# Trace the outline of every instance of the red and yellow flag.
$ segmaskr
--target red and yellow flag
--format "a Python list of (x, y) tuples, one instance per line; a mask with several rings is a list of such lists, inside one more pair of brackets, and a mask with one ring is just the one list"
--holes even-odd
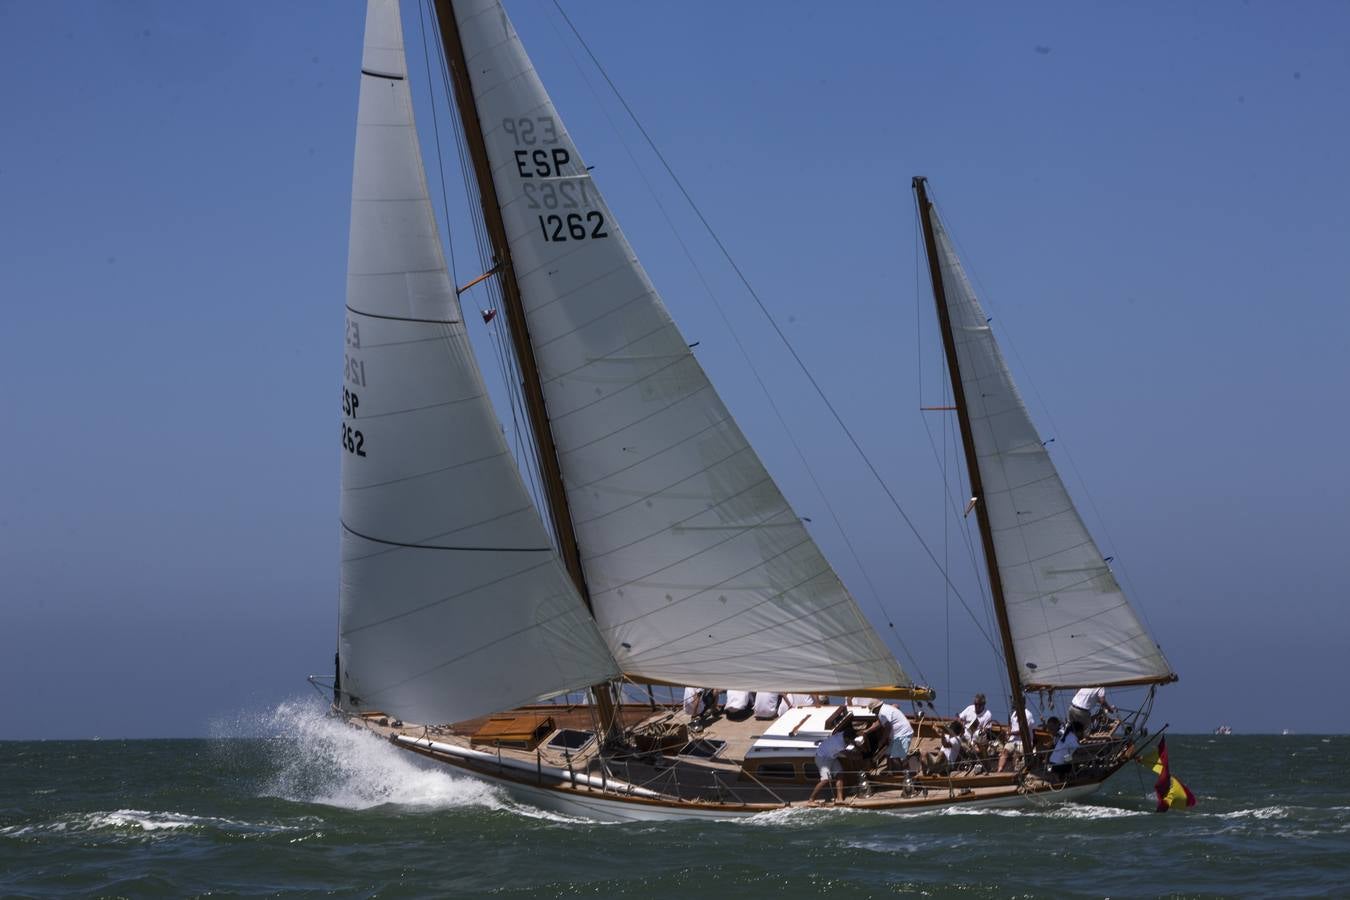
[(1157, 749), (1148, 751), (1138, 760), (1143, 764), (1149, 766), (1157, 776), (1154, 787), (1158, 802), (1157, 812), (1165, 812), (1179, 805), (1183, 808), (1194, 807), (1197, 802), (1195, 795), (1178, 779), (1171, 775), (1165, 738), (1160, 739)]

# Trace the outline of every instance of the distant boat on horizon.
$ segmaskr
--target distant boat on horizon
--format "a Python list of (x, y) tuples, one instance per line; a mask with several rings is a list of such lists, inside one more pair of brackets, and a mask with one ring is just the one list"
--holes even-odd
[(1215, 728), (1213, 733), (1216, 735), (1232, 735), (1233, 731), (1232, 727), (1226, 724), (1221, 724)]

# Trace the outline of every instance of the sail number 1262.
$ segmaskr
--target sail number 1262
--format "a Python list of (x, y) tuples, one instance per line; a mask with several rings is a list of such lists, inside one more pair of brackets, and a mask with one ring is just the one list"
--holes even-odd
[(610, 234), (606, 231), (603, 215), (598, 211), (590, 211), (584, 214), (572, 213), (564, 215), (539, 215), (538, 220), (545, 241), (555, 242), (584, 240), (590, 238), (607, 238)]

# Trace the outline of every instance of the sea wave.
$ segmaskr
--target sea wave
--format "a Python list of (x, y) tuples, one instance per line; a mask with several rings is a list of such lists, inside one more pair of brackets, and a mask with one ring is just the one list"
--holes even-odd
[(1219, 819), (1241, 819), (1245, 818), (1260, 819), (1281, 819), (1289, 817), (1292, 811), (1290, 807), (1277, 806), (1235, 810), (1227, 813), (1216, 814)]
[(188, 830), (211, 831), (247, 836), (310, 830), (319, 820), (305, 817), (291, 823), (273, 822), (254, 822), (218, 817), (194, 815), (172, 811), (152, 811), (133, 809), (112, 810), (64, 815), (49, 821), (0, 828), (0, 836), (19, 838), (55, 834), (82, 834), (100, 832), (115, 832), (127, 834), (147, 834)]
[(1022, 817), (1064, 819), (1085, 819), (1094, 820), (1146, 816), (1151, 813), (1142, 810), (1086, 804), (1076, 802), (1021, 809), (968, 807), (964, 806), (950, 807), (939, 810), (937, 814), (947, 816), (977, 816)]

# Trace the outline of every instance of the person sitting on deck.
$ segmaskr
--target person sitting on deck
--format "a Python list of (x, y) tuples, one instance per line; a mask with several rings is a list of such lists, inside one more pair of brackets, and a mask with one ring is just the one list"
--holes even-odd
[(727, 690), (726, 700), (723, 706), (723, 714), (728, 721), (741, 721), (749, 718), (752, 712), (752, 703), (755, 696), (754, 692)]
[(772, 720), (777, 718), (780, 701), (780, 694), (773, 692), (760, 691), (756, 693), (753, 708), (753, 715), (756, 720)]
[(884, 703), (878, 699), (873, 699), (867, 708), (877, 716), (876, 720), (864, 733), (864, 737), (876, 734), (888, 742), (888, 769), (893, 771), (902, 768), (908, 757), (914, 730), (908, 719), (900, 709), (892, 704)]
[[(996, 772), (1003, 772), (1014, 754), (1022, 755), (1023, 746), (1020, 736), (1020, 719), (1014, 713), (1011, 717), (1009, 733), (1007, 739), (1004, 743), (999, 756)], [(1024, 710), (1028, 727), (1032, 729), (1034, 735), (1035, 719), (1029, 708)]]
[(959, 720), (952, 720), (941, 738), (943, 748), (939, 751), (931, 751), (924, 756), (923, 767), (926, 774), (947, 775), (954, 771), (961, 756), (964, 743), (964, 730)]
[[(833, 780), (835, 788), (835, 801), (842, 803), (844, 799), (844, 783), (842, 758), (849, 746), (846, 731), (840, 730), (825, 738), (818, 746), (815, 753), (815, 761), (819, 774), (819, 779), (808, 799), (808, 803), (814, 803), (821, 789)], [(861, 737), (857, 741), (861, 746)]]
[(708, 688), (686, 687), (684, 692), (683, 709), (693, 722), (697, 722), (701, 720), (710, 720), (716, 716), (718, 690), (714, 688)]
[(1079, 745), (1079, 741), (1085, 730), (1080, 722), (1074, 721), (1069, 724), (1064, 733), (1057, 742), (1049, 758), (1050, 771), (1054, 777), (1060, 780), (1067, 780), (1072, 770), (1072, 758)]
[(784, 714), (789, 710), (795, 708), (811, 707), (819, 705), (816, 696), (812, 694), (781, 694), (778, 710), (779, 717)]
[(1116, 708), (1107, 700), (1105, 687), (1084, 687), (1076, 693), (1071, 703), (1068, 713), (1069, 722), (1082, 724), (1083, 735), (1089, 734), (1093, 728), (1093, 718), (1099, 712), (1115, 712)]

